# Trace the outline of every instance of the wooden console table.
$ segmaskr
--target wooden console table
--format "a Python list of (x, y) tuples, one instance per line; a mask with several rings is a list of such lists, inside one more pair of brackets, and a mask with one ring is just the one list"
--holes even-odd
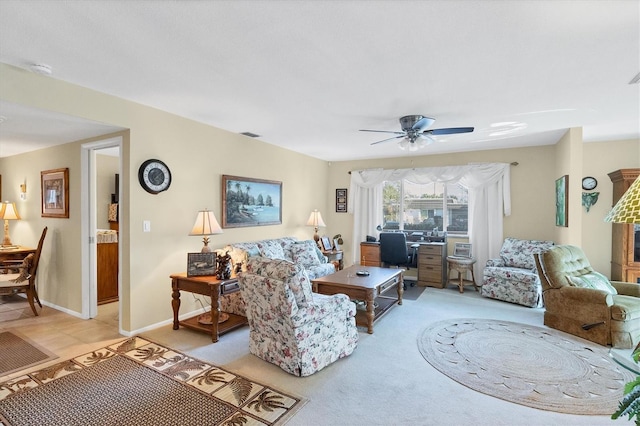
[(0, 249), (0, 261), (9, 260), (22, 260), (28, 255), (36, 252), (36, 249), (27, 247), (20, 246), (16, 246), (15, 248), (4, 249)]
[[(180, 325), (184, 327), (208, 333), (212, 335), (212, 342), (217, 342), (220, 335), (248, 324), (246, 317), (229, 313), (224, 314), (229, 316), (224, 322), (218, 323), (220, 317), (219, 298), (220, 294), (230, 294), (239, 291), (239, 285), (237, 279), (233, 278), (228, 280), (219, 280), (212, 276), (205, 276), (187, 277), (185, 273), (171, 275), (172, 285), (173, 330), (178, 330)], [(212, 325), (198, 323), (199, 315), (180, 321), (178, 317), (180, 305), (180, 291), (184, 291), (203, 295), (210, 296), (211, 300)]]

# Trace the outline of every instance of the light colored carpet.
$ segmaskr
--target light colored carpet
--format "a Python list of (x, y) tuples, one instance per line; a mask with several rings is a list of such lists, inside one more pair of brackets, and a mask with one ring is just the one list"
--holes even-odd
[(126, 340), (0, 384), (0, 420), (11, 426), (30, 425), (185, 425), (281, 425), (307, 401), (302, 398), (293, 396), (235, 374), (137, 336)]
[(555, 330), (506, 321), (483, 319), (459, 319), (441, 321), (426, 327), (418, 337), (419, 350), (430, 364), (445, 375), (474, 390), (512, 402), (540, 409), (573, 414), (604, 415), (613, 413), (622, 397), (625, 383), (636, 378), (633, 374), (616, 365), (610, 358), (606, 348), (576, 337)]
[(0, 333), (0, 376), (2, 376), (37, 365), (56, 358), (56, 355), (48, 351), (29, 339), (17, 332), (13, 331), (4, 331)]

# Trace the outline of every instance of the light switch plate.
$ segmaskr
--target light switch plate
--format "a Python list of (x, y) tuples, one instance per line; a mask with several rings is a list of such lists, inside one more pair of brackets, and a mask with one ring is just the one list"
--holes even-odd
[(144, 220), (143, 223), (143, 232), (150, 232), (151, 230), (151, 225), (150, 221), (146, 220)]

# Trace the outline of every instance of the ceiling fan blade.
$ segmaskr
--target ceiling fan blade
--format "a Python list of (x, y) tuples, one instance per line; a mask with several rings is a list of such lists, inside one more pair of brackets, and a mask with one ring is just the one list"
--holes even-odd
[(456, 128), (446, 128), (438, 129), (426, 130), (422, 133), (428, 134), (435, 135), (443, 135), (463, 133), (467, 133), (472, 132), (474, 131), (474, 127), (458, 127)]
[(404, 135), (405, 133), (406, 132), (390, 131), (373, 130), (365, 129), (360, 129), (359, 131), (369, 132), (386, 133), (396, 134), (400, 135)]
[(371, 143), (371, 145), (373, 145), (385, 142), (392, 140), (404, 138), (405, 136), (403, 133), (402, 135), (389, 138), (375, 142)]
[(414, 130), (420, 131), (432, 125), (435, 121), (435, 119), (428, 117), (423, 117), (415, 123), (412, 127), (413, 131)]

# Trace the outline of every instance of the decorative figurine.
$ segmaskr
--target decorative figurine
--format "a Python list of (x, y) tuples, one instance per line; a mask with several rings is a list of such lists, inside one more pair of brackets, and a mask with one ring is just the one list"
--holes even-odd
[(231, 276), (231, 257), (228, 251), (223, 255), (217, 254), (217, 261), (216, 278), (220, 280), (225, 279), (229, 279)]

